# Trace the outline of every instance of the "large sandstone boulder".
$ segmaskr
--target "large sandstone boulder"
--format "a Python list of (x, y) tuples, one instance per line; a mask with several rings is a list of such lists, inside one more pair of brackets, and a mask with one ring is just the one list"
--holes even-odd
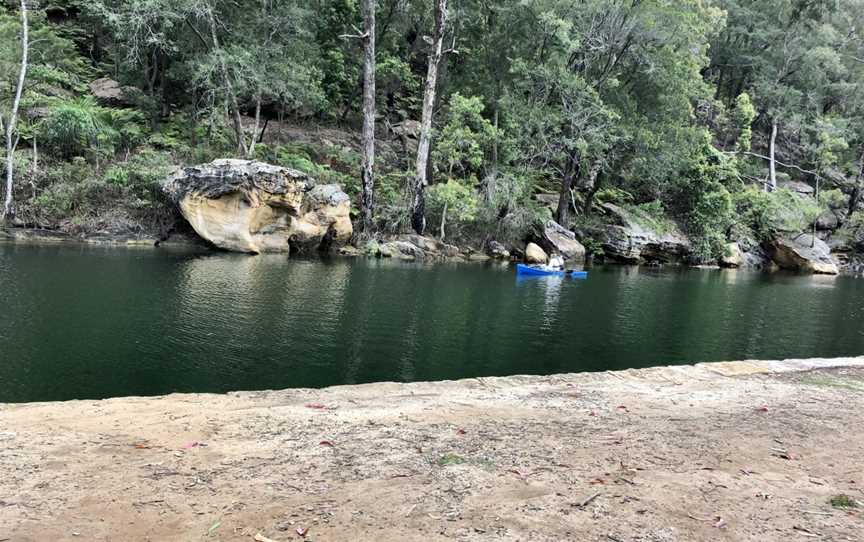
[(601, 205), (611, 223), (595, 234), (602, 246), (605, 256), (613, 260), (626, 263), (659, 262), (664, 263), (689, 261), (692, 256), (692, 247), (688, 238), (674, 225), (667, 231), (656, 231), (643, 220), (619, 206), (609, 203)]
[(737, 242), (727, 243), (724, 254), (720, 259), (719, 263), (722, 267), (731, 268), (737, 268), (742, 266), (745, 262), (744, 254)]
[(566, 229), (554, 221), (550, 220), (546, 224), (544, 228), (543, 243), (549, 251), (558, 252), (565, 260), (572, 261), (577, 261), (581, 262), (585, 260), (586, 250), (584, 246), (577, 240), (574, 233)]
[(840, 271), (835, 261), (831, 258), (830, 249), (825, 242), (807, 233), (795, 236), (780, 237), (768, 244), (767, 249), (773, 261), (781, 268), (820, 274), (836, 274)]
[(90, 91), (102, 105), (113, 107), (126, 107), (132, 105), (133, 97), (137, 91), (136, 87), (122, 86), (115, 80), (108, 78), (101, 78), (93, 81), (89, 84)]
[(312, 179), (302, 172), (254, 161), (222, 159), (208, 164), (184, 168), (176, 173), (164, 183), (163, 189), (179, 207), (183, 215), (200, 236), (223, 249), (248, 253), (287, 252), (293, 247), (300, 249), (337, 247), (346, 243), (352, 235), (349, 197), (336, 185), (316, 185)]
[(815, 222), (815, 226), (818, 231), (832, 231), (838, 229), (841, 223), (842, 212), (840, 211), (828, 210), (819, 215)]
[(545, 251), (539, 246), (533, 243), (529, 243), (526, 248), (525, 253), (525, 261), (530, 264), (546, 264), (548, 260), (548, 257)]

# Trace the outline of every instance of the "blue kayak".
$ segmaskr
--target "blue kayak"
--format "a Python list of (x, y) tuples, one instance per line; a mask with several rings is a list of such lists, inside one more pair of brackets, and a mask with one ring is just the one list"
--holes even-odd
[(517, 264), (517, 274), (521, 275), (540, 276), (570, 276), (576, 278), (587, 278), (588, 275), (588, 271), (575, 271), (553, 270), (522, 264)]

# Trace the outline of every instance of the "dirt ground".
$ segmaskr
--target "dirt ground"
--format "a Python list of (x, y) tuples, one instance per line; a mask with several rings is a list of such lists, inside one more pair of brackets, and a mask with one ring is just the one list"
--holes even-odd
[[(0, 406), (0, 541), (42, 542), (64, 540), (114, 541), (265, 540), (365, 541), (440, 540), (602, 541), (607, 542), (864, 540), (864, 359), (778, 363), (733, 363), (596, 374), (478, 379), (453, 382), (348, 386), (319, 390), (296, 390)], [(829, 501), (845, 494), (847, 509)], [(790, 371), (828, 365), (840, 367)]]

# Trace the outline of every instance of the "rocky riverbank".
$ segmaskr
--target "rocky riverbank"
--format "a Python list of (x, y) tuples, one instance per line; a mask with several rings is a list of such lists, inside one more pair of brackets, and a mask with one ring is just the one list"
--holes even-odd
[(160, 183), (164, 200), (158, 232), (133, 221), (96, 220), (100, 228), (69, 229), (69, 223), (54, 230), (17, 227), (0, 230), (0, 239), (24, 242), (57, 242), (66, 240), (109, 245), (198, 245), (249, 253), (273, 252), (294, 253), (336, 252), (348, 256), (363, 255), (404, 260), (519, 261), (544, 264), (552, 252), (562, 255), (569, 267), (594, 262), (634, 265), (707, 265), (764, 270), (783, 269), (805, 273), (831, 274), (864, 272), (864, 242), (857, 228), (842, 227), (845, 216), (838, 207), (832, 217), (822, 216), (810, 230), (800, 208), (816, 204), (808, 184), (784, 180), (781, 190), (788, 207), (778, 229), (762, 233), (761, 240), (730, 230), (719, 248), (712, 249), (710, 258), (664, 210), (624, 203), (598, 202), (592, 215), (577, 217), (565, 227), (551, 219), (558, 200), (556, 194), (533, 194), (537, 204), (544, 209), (515, 241), (504, 233), (464, 232), (444, 240), (412, 234), (378, 234), (371, 238), (353, 233), (351, 197), (337, 184), (323, 184), (301, 171), (257, 161), (221, 159), (205, 164), (177, 169)]
[(247, 392), (218, 395), (196, 394), (0, 406), (0, 540), (39, 542), (46, 540), (263, 540), (392, 540), (781, 541), (799, 539), (858, 540), (862, 527), (864, 428), (859, 422), (864, 402), (864, 358), (847, 359), (733, 363), (647, 369), (612, 373), (475, 379), (453, 382), (402, 384), (385, 383), (325, 389)]

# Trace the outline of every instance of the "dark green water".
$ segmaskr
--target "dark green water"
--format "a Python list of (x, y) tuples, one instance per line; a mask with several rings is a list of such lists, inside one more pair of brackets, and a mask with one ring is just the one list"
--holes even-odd
[(475, 265), (413, 265), (374, 260), (290, 261), (286, 257), (180, 253), (168, 251), (0, 245), (0, 403), (155, 394), (322, 386), (379, 381), (441, 380), (480, 376), (588, 371), (734, 359), (856, 355), (864, 353), (864, 279), (723, 271), (638, 269), (622, 267), (595, 268), (587, 281), (547, 278), (519, 281), (511, 268)]

